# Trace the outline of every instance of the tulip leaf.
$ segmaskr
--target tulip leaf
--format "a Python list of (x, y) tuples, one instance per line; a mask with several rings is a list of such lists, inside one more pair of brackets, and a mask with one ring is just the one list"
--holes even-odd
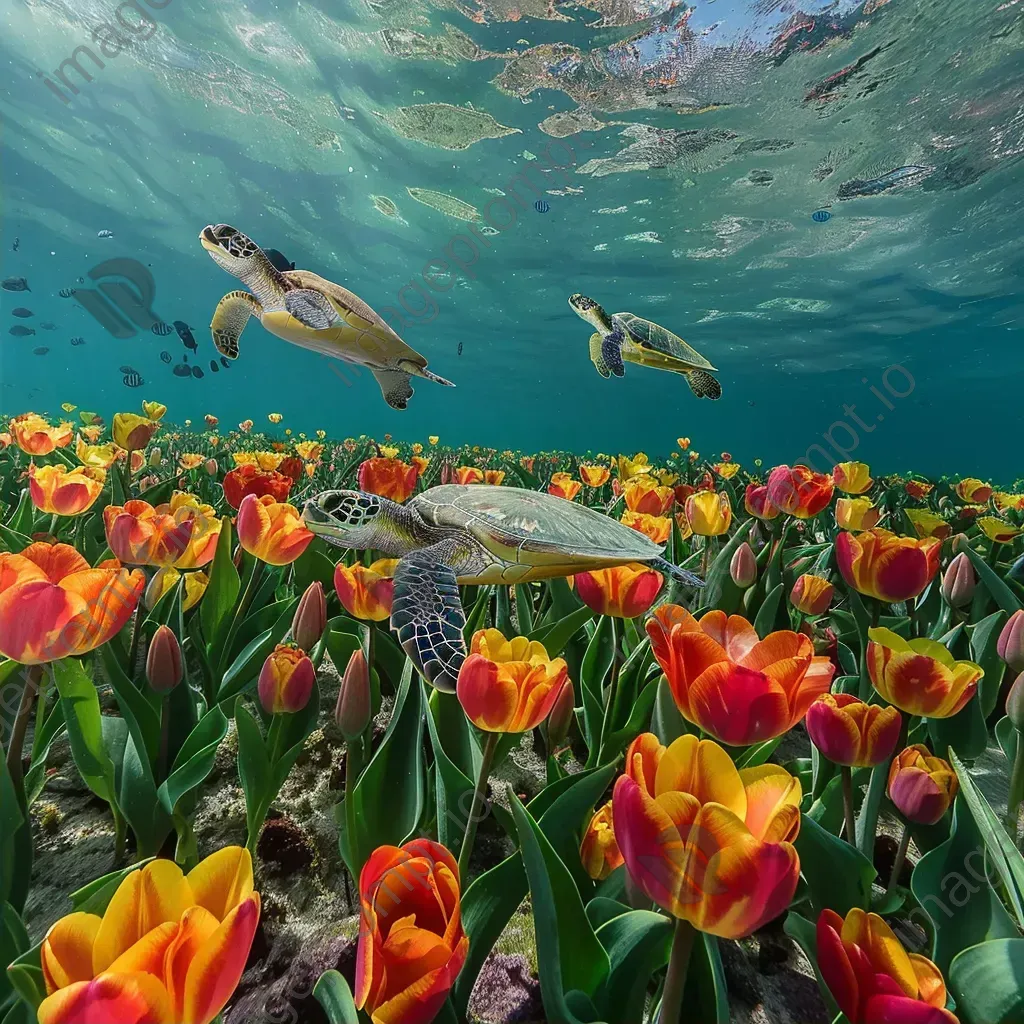
[(576, 1024), (576, 1018), (565, 1002), (565, 994), (575, 989), (592, 996), (607, 978), (610, 968), (609, 958), (587, 917), (578, 891), (570, 873), (536, 823), (514, 794), (510, 794), (511, 805), (519, 836), (521, 852), (531, 890), (541, 988), (545, 1009), (552, 1024)]
[(137, 750), (146, 754), (147, 762), (151, 765), (155, 763), (160, 741), (160, 721), (158, 713), (135, 684), (126, 676), (116, 655), (109, 645), (103, 645), (99, 651), (100, 662), (107, 682), (111, 685), (121, 713), (127, 723)]
[(790, 910), (787, 915), (784, 924), (784, 931), (800, 946), (813, 969), (823, 999), (826, 1005), (827, 1019), (834, 1024), (848, 1024), (847, 1018), (842, 1014), (820, 972), (818, 964), (817, 951), (816, 928), (814, 923)]
[(426, 719), (435, 761), (434, 769), (435, 779), (434, 784), (437, 820), (437, 840), (450, 849), (459, 850), (472, 806), (472, 795), (474, 791), (474, 781), (460, 770), (458, 766), (448, 757), (439, 738), (433, 714), (428, 711)]
[[(8, 530), (23, 537), (28, 537), (33, 533), (34, 506), (32, 502), (29, 489), (25, 488), (20, 493), (20, 497), (17, 507), (9, 520), (5, 524)], [(24, 545), (16, 550), (23, 550)]]
[(0, 902), (12, 901), (18, 910), (22, 909), (29, 890), (32, 855), (31, 833), (23, 791), (16, 785), (9, 772), (5, 758), (0, 757)]
[(297, 593), (304, 593), (310, 584), (320, 580), (328, 594), (333, 588), (335, 562), (326, 551), (326, 542), (319, 538), (315, 538), (293, 564), (293, 581)]
[(508, 585), (500, 584), (496, 586), (495, 597), (495, 607), (494, 626), (506, 637), (511, 637), (517, 635), (512, 623), (511, 610), (511, 605)]
[(965, 949), (954, 958), (948, 972), (949, 985), (957, 1003), (957, 1013), (962, 1024), (1017, 1024), (1024, 1019), (1024, 938), (1004, 938), (978, 944)]
[(173, 828), (173, 822), (169, 814), (161, 805), (152, 769), (145, 756), (140, 756), (134, 735), (130, 731), (122, 762), (119, 792), (120, 806), (125, 818), (136, 837), (138, 851), (144, 855), (156, 855)]
[(466, 623), (463, 629), (464, 639), (468, 647), (474, 633), (479, 629), (484, 627), (492, 590), (489, 585), (479, 587), (475, 602), (466, 618)]
[(1000, 609), (974, 625), (970, 631), (970, 647), (972, 659), (983, 669), (984, 674), (979, 683), (978, 690), (982, 718), (987, 718), (996, 708), (1005, 666), (997, 651), (997, 641), (1007, 618), (1005, 612)]
[(630, 706), (629, 717), (625, 724), (603, 740), (601, 752), (598, 758), (598, 763), (609, 760), (617, 760), (625, 749), (645, 728), (650, 719), (651, 714), (659, 690), (660, 676), (650, 680)]
[(237, 767), (245, 799), (247, 814), (247, 831), (250, 836), (255, 836), (261, 827), (264, 797), (271, 787), (271, 767), (263, 736), (257, 721), (245, 705), (240, 695), (235, 701), (234, 718), (236, 724), (238, 748)]
[(532, 594), (529, 584), (515, 584), (515, 600), (516, 618), (518, 625), (518, 634), (527, 635), (534, 629), (534, 620)]
[(659, 679), (651, 725), (651, 730), (663, 745), (668, 746), (676, 739), (689, 732), (696, 732), (695, 728), (690, 726), (682, 716), (676, 705), (666, 677), (662, 675)]
[(240, 652), (250, 645), (252, 641), (268, 629), (273, 630), (275, 626), (284, 623), (286, 628), (278, 634), (282, 639), (289, 629), (299, 602), (299, 597), (291, 597), (266, 605), (249, 615), (240, 625), (232, 646), (232, 655), (235, 659)]
[(825, 830), (812, 818), (803, 816), (800, 832), (793, 844), (799, 856), (801, 872), (809, 887), (813, 907), (816, 915), (827, 907), (844, 916), (852, 907), (869, 908), (871, 887), (876, 874), (873, 864), (853, 846)]
[[(232, 558), (232, 529), (230, 517), (224, 515), (214, 557), (210, 565), (210, 582), (200, 604), (200, 618), (208, 650), (219, 651), (225, 633), (230, 626), (241, 586), (240, 578)], [(217, 662), (219, 658), (213, 657), (213, 663)]]
[(783, 600), (785, 588), (785, 584), (780, 582), (768, 593), (753, 622), (754, 628), (758, 635), (762, 639), (779, 627), (778, 622), (780, 615), (780, 609), (785, 610), (785, 605)]
[[(1008, 616), (1021, 608), (1021, 603), (1006, 584), (993, 569), (989, 566), (984, 557), (977, 552), (968, 544), (963, 544), (961, 549), (967, 556), (992, 599)], [(977, 594), (975, 600), (977, 602)]]
[(705, 585), (700, 594), (701, 606), (708, 608), (719, 608), (733, 612), (738, 611), (743, 592), (732, 580), (730, 572), (730, 564), (735, 551), (746, 541), (755, 520), (749, 519), (738, 527), (709, 568)]
[(32, 543), (30, 537), (13, 529), (6, 525), (0, 524), (0, 542), (3, 550), (16, 553), (21, 551)]
[(551, 659), (561, 655), (566, 646), (574, 635), (589, 621), (594, 617), (594, 612), (588, 607), (584, 606), (577, 609), (550, 625), (540, 627), (529, 634), (529, 639), (541, 641)]
[[(662, 914), (644, 910), (632, 910), (623, 906), (623, 911), (597, 927), (596, 936), (608, 953), (610, 968), (608, 979), (599, 996), (598, 1003), (604, 1013), (619, 1024), (642, 1024), (648, 986), (652, 975), (668, 963), (673, 937), (673, 923)], [(595, 902), (611, 903), (611, 901), (591, 901), (587, 908), (588, 917)]]
[(330, 1024), (359, 1024), (358, 1014), (349, 985), (345, 978), (337, 970), (328, 970), (320, 977), (313, 988), (313, 994), (323, 1008)]
[(440, 742), (447, 755), (465, 776), (475, 779), (481, 760), (481, 751), (474, 737), (474, 732), (456, 695), (446, 693), (430, 688), (428, 703)]
[(1015, 760), (1018, 743), (1018, 734), (1009, 716), (1003, 716), (996, 724), (994, 731), (995, 738), (1008, 762), (1008, 766), (1012, 766)]
[(757, 767), (763, 765), (782, 741), (785, 734), (749, 746), (734, 760), (738, 769)]
[(989, 739), (988, 732), (982, 708), (980, 694), (976, 694), (956, 715), (942, 719), (927, 719), (927, 725), (931, 740), (930, 746), (937, 756), (944, 757), (948, 748), (954, 750), (963, 758), (972, 760), (981, 756), (987, 748)]
[(159, 787), (158, 796), (162, 806), (170, 814), (174, 812), (179, 800), (200, 785), (212, 771), (217, 751), (227, 731), (228, 719), (219, 706), (214, 705), (195, 726), (176, 755), (170, 775)]
[[(30, 940), (26, 929), (18, 913), (10, 903), (0, 903), (0, 964), (7, 965), (15, 960), (30, 947)], [(12, 983), (6, 974), (0, 974), (0, 1007), (5, 1006), (13, 991)]]
[(287, 614), (280, 617), (277, 623), (254, 638), (236, 657), (224, 674), (215, 698), (218, 704), (230, 701), (256, 680), (267, 657), (286, 634), (290, 625), (291, 618)]

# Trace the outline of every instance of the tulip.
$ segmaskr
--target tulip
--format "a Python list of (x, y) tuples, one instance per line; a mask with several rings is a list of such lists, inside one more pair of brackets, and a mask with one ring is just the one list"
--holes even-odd
[(436, 446), (439, 441), (439, 435), (428, 435), (428, 443), (432, 446)]
[(124, 563), (193, 568), (208, 563), (213, 557), (220, 528), (219, 521), (198, 504), (194, 504), (179, 492), (169, 503), (154, 507), (142, 499), (129, 500), (124, 506), (106, 506), (103, 515), (107, 542), (115, 557)]
[(811, 703), (828, 688), (835, 668), (827, 657), (814, 656), (813, 644), (807, 636), (788, 630), (778, 631), (761, 640), (748, 620), (716, 610), (708, 612), (698, 621), (684, 608), (672, 605), (658, 608), (646, 626), (656, 658), (664, 671), (677, 707), (684, 718), (725, 744), (743, 746), (779, 736), (801, 721)]
[(770, 521), (780, 515), (780, 510), (768, 500), (768, 489), (766, 485), (757, 485), (752, 483), (747, 485), (745, 492), (744, 505), (749, 515), (765, 521)]
[[(295, 444), (295, 450), (300, 458), (307, 461), (319, 461), (323, 455), (324, 449), (324, 445), (313, 441), (300, 441)], [(368, 460), (375, 463), (378, 460)], [(402, 467), (401, 462), (397, 466)], [(362, 465), (359, 472), (362, 473)], [(364, 467), (368, 463), (363, 463)], [(388, 467), (382, 467), (386, 470)]]
[(705, 537), (719, 536), (727, 532), (732, 520), (731, 504), (727, 493), (707, 490), (695, 493), (687, 498), (685, 504), (686, 517), (694, 534)]
[(728, 461), (714, 464), (713, 468), (718, 475), (723, 479), (728, 480), (736, 476), (740, 469), (740, 464), (735, 462)]
[(418, 476), (416, 468), (399, 460), (376, 457), (362, 462), (358, 471), (358, 489), (385, 497), (399, 503), (404, 503), (414, 492)]
[(392, 578), (397, 564), (397, 559), (379, 559), (368, 568), (358, 563), (350, 567), (339, 562), (334, 571), (334, 585), (341, 603), (350, 616), (364, 620), (381, 621), (389, 618), (392, 606), (394, 583)]
[(642, 513), (635, 513), (625, 509), (620, 521), (625, 525), (642, 533), (656, 544), (663, 545), (667, 542), (671, 533), (672, 521), (666, 517), (657, 517)]
[(122, 448), (130, 452), (144, 449), (159, 428), (159, 423), (148, 418), (131, 413), (116, 413), (113, 419), (112, 428), (112, 436), (115, 443)]
[(834, 593), (834, 586), (827, 580), (812, 574), (802, 574), (795, 582), (790, 594), (790, 603), (799, 611), (808, 616), (817, 616), (825, 613), (830, 606)]
[(943, 577), (941, 592), (947, 603), (953, 608), (962, 608), (971, 602), (976, 588), (976, 578), (973, 566), (966, 554), (962, 552), (954, 557), (949, 564)]
[(463, 485), (482, 483), (484, 479), (484, 475), (482, 470), (476, 467), (465, 466), (461, 466), (454, 470), (454, 482)]
[[(484, 471), (484, 482), (489, 485), (498, 486), (502, 484), (506, 475), (505, 470), (488, 469)], [(425, 463), (428, 460), (419, 460)]]
[(927, 509), (915, 509), (905, 508), (904, 513), (912, 525), (918, 538), (934, 538), (941, 540), (948, 538), (952, 532), (952, 526), (942, 516)]
[(326, 628), (327, 618), (326, 601), (323, 584), (318, 580), (309, 584), (302, 596), (293, 618), (291, 634), (298, 646), (304, 650), (311, 650), (321, 638)]
[(571, 501), (579, 494), (582, 489), (583, 484), (573, 479), (569, 473), (559, 472), (552, 475), (548, 488), (548, 493)]
[(243, 549), (262, 561), (272, 565), (286, 565), (292, 563), (306, 550), (314, 535), (304, 525), (297, 509), (291, 504), (277, 502), (269, 495), (258, 497), (251, 494), (242, 499), (236, 522), (239, 542)]
[(995, 506), (999, 511), (1004, 512), (1009, 510), (1020, 511), (1024, 511), (1024, 494), (1016, 493), (996, 492), (992, 495)]
[(217, 460), (213, 458), (208, 458), (204, 465), (205, 472), (210, 476), (213, 477), (218, 474), (219, 468)]
[[(614, 834), (628, 871), (647, 896), (679, 920), (687, 921), (699, 930), (728, 939), (744, 938), (786, 910), (793, 896), (799, 876), (799, 859), (792, 843), (800, 829), (801, 782), (779, 766), (769, 764), (739, 771), (719, 744), (688, 733), (661, 750), (652, 782), (640, 782), (628, 773), (618, 778), (613, 793)], [(659, 747), (656, 737), (649, 736), (642, 745)]]
[(588, 875), (595, 881), (602, 881), (624, 862), (615, 837), (612, 814), (612, 801), (608, 800), (593, 816), (583, 838), (580, 849), (581, 862)]
[(644, 564), (632, 564), (576, 574), (574, 578), (577, 593), (581, 600), (596, 613), (621, 618), (631, 618), (643, 614), (650, 608), (662, 587), (663, 581), (662, 575)]
[(86, 560), (70, 545), (36, 542), (25, 548), (20, 554), (0, 553), (0, 654), (26, 665), (49, 663), (71, 655), (82, 655), (100, 646), (116, 634), (132, 615), (145, 587), (145, 577), (138, 569), (131, 572), (115, 567), (91, 569)]
[(897, 708), (868, 704), (851, 694), (841, 693), (825, 693), (816, 699), (808, 709), (805, 724), (812, 742), (826, 758), (836, 764), (849, 767), (871, 767), (889, 761), (899, 739), (902, 720)]
[(836, 501), (835, 514), (836, 523), (841, 529), (855, 531), (869, 530), (877, 526), (882, 514), (881, 509), (872, 504), (868, 498), (841, 498)]
[(91, 508), (102, 491), (106, 476), (106, 470), (86, 467), (70, 470), (62, 464), (38, 466), (31, 462), (28, 470), (30, 496), (34, 505), (43, 512), (52, 515), (73, 516), (81, 514)]
[(887, 602), (905, 601), (920, 594), (938, 571), (940, 542), (934, 538), (918, 539), (896, 536), (880, 527), (858, 534), (843, 532), (838, 535), (835, 548), (837, 563), (847, 584), (862, 594)]
[(459, 671), (456, 688), (458, 698), (468, 718), (481, 730), (492, 733), (519, 733), (531, 730), (547, 718), (568, 679), (567, 663), (561, 658), (551, 659), (540, 642), (517, 636), (509, 641), (497, 629), (484, 629), (474, 633), (469, 655)]
[(451, 853), (443, 845), (418, 838), (401, 847), (379, 846), (363, 866), (359, 879), (361, 909), (354, 995), (357, 1008), (364, 1010), (376, 1024), (430, 1024), (438, 1014), (468, 955), (469, 942), (461, 923), (459, 869)]
[(994, 492), (992, 486), (976, 478), (966, 478), (956, 483), (955, 492), (963, 501), (973, 504), (985, 504)]
[(579, 473), (581, 481), (586, 485), (590, 487), (597, 488), (602, 486), (607, 483), (610, 478), (611, 473), (608, 467), (601, 465), (589, 465), (581, 464), (579, 467)]
[(934, 486), (933, 484), (912, 479), (905, 482), (904, 489), (909, 496), (918, 500), (925, 497), (930, 493)]
[(153, 401), (143, 401), (142, 406), (143, 412), (150, 420), (157, 421), (161, 420), (167, 411), (166, 405)]
[(647, 454), (639, 452), (631, 459), (621, 454), (616, 460), (618, 479), (624, 484), (635, 477), (650, 473), (652, 469)]
[(675, 494), (670, 487), (658, 486), (650, 476), (640, 476), (626, 483), (623, 491), (626, 507), (631, 511), (656, 516), (665, 516), (675, 501)]
[(69, 444), (73, 436), (73, 426), (69, 423), (62, 423), (57, 427), (52, 426), (42, 417), (32, 412), (10, 419), (9, 429), (14, 441), (20, 449), (30, 455), (41, 456), (49, 454), (57, 448), (63, 448)]
[(76, 440), (76, 455), (83, 466), (95, 469), (109, 469), (116, 460), (116, 447), (111, 443), (101, 446), (87, 444), (81, 433)]
[(946, 647), (937, 641), (921, 638), (908, 641), (887, 629), (876, 627), (868, 630), (867, 662), (870, 677), (875, 689), (885, 700), (911, 715), (941, 719), (956, 715), (974, 696), (984, 669), (972, 662), (955, 660)]
[(757, 578), (757, 566), (753, 550), (745, 540), (735, 551), (730, 562), (730, 575), (734, 584), (741, 589), (746, 589), (753, 585)]
[(85, 1022), (144, 1022), (210, 1024), (225, 1006), (241, 978), (259, 919), (261, 897), (253, 888), (252, 861), (247, 851), (239, 847), (225, 847), (205, 859), (186, 876), (174, 862), (160, 858), (128, 874), (121, 882), (102, 916), (77, 911), (55, 922), (39, 949), (47, 996), (37, 1010), (39, 1024), (81, 1024)]
[(860, 495), (869, 490), (873, 484), (868, 465), (860, 462), (843, 462), (835, 465), (833, 469), (833, 480), (837, 489), (847, 494)]
[(351, 655), (343, 676), (335, 711), (335, 720), (346, 741), (350, 743), (360, 737), (369, 724), (371, 716), (371, 691), (369, 670), (363, 650), (360, 646)]
[(1016, 673), (1024, 672), (1024, 610), (1018, 609), (1009, 618), (1003, 627), (997, 640), (997, 652), (999, 657)]
[(977, 519), (977, 524), (987, 538), (996, 543), (1008, 543), (1021, 535), (1024, 531), (995, 517), (989, 516), (984, 516)]
[(258, 694), (262, 705), (267, 714), (295, 713), (305, 708), (312, 694), (316, 679), (313, 664), (303, 650), (297, 647), (279, 644), (266, 658), (258, 680)]
[(146, 665), (146, 677), (151, 688), (158, 694), (169, 694), (181, 681), (183, 676), (182, 655), (181, 649), (175, 633), (166, 624), (161, 624), (154, 633), (148, 649)]
[(548, 716), (547, 725), (547, 739), (549, 752), (554, 753), (564, 744), (575, 716), (575, 702), (573, 684), (568, 678), (561, 688), (554, 704)]
[(889, 771), (888, 791), (890, 800), (908, 821), (923, 825), (935, 824), (941, 819), (952, 803), (958, 789), (958, 778), (948, 762), (931, 754), (927, 747), (922, 744), (915, 744), (904, 749), (893, 761)]
[[(145, 590), (144, 605), (148, 610), (152, 610), (163, 596), (177, 585), (183, 574), (172, 566), (166, 566), (159, 569), (154, 575)], [(187, 612), (199, 602), (209, 585), (209, 577), (202, 571), (184, 573), (184, 591), (181, 608), (182, 612)]]
[(808, 467), (800, 465), (792, 467), (783, 465), (773, 469), (767, 480), (767, 499), (782, 511), (800, 519), (812, 518), (829, 505), (833, 494), (834, 482), (831, 475), (816, 473)]
[(816, 933), (816, 961), (823, 981), (849, 1024), (958, 1024), (958, 1018), (946, 1009), (946, 987), (938, 967), (924, 956), (907, 953), (886, 922), (877, 915), (855, 907), (847, 913), (845, 920), (832, 910), (825, 908), (818, 918)]

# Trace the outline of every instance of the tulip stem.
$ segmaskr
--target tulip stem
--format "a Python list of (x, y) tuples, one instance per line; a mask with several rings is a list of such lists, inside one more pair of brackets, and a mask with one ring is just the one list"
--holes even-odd
[(129, 647), (128, 664), (129, 675), (134, 681), (142, 630), (142, 608), (137, 606), (133, 615)]
[(38, 691), (39, 680), (42, 670), (39, 665), (29, 666), (25, 676), (25, 682), (6, 754), (7, 769), (16, 790), (20, 788), (23, 777), (22, 761), (24, 744), (35, 696)]
[(682, 1006), (688, 967), (696, 932), (692, 924), (677, 918), (673, 939), (672, 947), (663, 990), (659, 1020), (658, 1024), (680, 1024), (682, 1017)]
[(1012, 840), (1016, 844), (1018, 839), (1020, 806), (1024, 796), (1024, 733), (1016, 732), (1017, 746), (1011, 776), (1005, 824)]
[(358, 889), (358, 876), (362, 865), (356, 843), (357, 823), (357, 815), (354, 797), (356, 785), (362, 766), (362, 757), (363, 741), (361, 736), (347, 742), (345, 772), (344, 809), (347, 840), (353, 876)]
[(892, 891), (896, 886), (903, 869), (911, 837), (910, 830), (908, 826), (904, 824), (903, 831), (895, 856), (889, 881), (886, 891), (888, 893)]
[(501, 734), (496, 732), (489, 732), (485, 742), (469, 815), (458, 862), (460, 884), (465, 887), (472, 850), (487, 787), (490, 770)]
[(57, 538), (58, 514), (56, 513), (51, 514), (49, 529), (49, 534), (56, 540)]
[(166, 693), (161, 696), (160, 719), (160, 740), (157, 767), (157, 785), (159, 786), (166, 778), (168, 763), (170, 728), (169, 698)]
[(845, 834), (847, 842), (856, 846), (856, 831), (854, 811), (854, 802), (852, 778), (852, 771), (849, 766), (841, 765), (840, 769), (845, 821)]

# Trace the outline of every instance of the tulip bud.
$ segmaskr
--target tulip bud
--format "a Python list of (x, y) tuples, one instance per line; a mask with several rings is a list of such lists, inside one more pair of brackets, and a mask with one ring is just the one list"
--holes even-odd
[(550, 750), (557, 750), (564, 744), (574, 717), (574, 690), (571, 681), (566, 679), (548, 717), (547, 726), (548, 745)]
[(311, 697), (315, 681), (315, 671), (311, 661), (303, 650), (292, 646), (278, 645), (265, 661), (258, 680), (258, 694), (264, 710), (269, 714), (298, 712), (304, 708)]
[(161, 624), (155, 632), (149, 646), (146, 663), (146, 675), (150, 686), (157, 694), (169, 694), (181, 681), (183, 676), (182, 655), (181, 649), (175, 633), (166, 625)]
[(1006, 713), (1017, 732), (1024, 733), (1024, 671), (1017, 676), (1008, 693), (1006, 703)]
[(291, 632), (293, 638), (300, 648), (307, 651), (312, 649), (322, 636), (327, 623), (326, 601), (323, 586), (320, 581), (315, 581), (308, 586), (301, 599), (294, 615)]
[(205, 470), (209, 476), (216, 476), (218, 472), (218, 464), (216, 460), (210, 457), (205, 463)]
[(944, 598), (951, 607), (960, 608), (965, 606), (972, 600), (976, 586), (976, 578), (973, 566), (967, 555), (961, 552), (951, 560), (943, 577), (941, 590)]
[(813, 616), (820, 615), (827, 611), (832, 600), (834, 592), (834, 588), (832, 584), (823, 578), (809, 574), (803, 574), (796, 580), (790, 594), (790, 603), (799, 611), (806, 615)]
[(904, 749), (892, 762), (888, 782), (888, 795), (898, 811), (910, 822), (925, 825), (934, 824), (940, 820), (948, 809), (958, 791), (958, 779), (949, 764), (941, 758), (934, 757), (923, 744), (915, 744)]
[(757, 579), (757, 567), (755, 558), (752, 548), (745, 540), (735, 551), (730, 563), (730, 575), (736, 586), (745, 589), (751, 586)]
[(353, 653), (345, 670), (335, 710), (335, 718), (339, 728), (347, 741), (352, 741), (362, 734), (370, 723), (371, 709), (371, 697), (369, 671), (364, 653), (361, 647)]
[(1024, 610), (1019, 609), (1011, 615), (1001, 632), (997, 641), (997, 652), (1000, 658), (1016, 673), (1024, 672)]
[(149, 454), (148, 463), (151, 468), (159, 467), (161, 461), (162, 455), (161, 449), (158, 447), (154, 447)]

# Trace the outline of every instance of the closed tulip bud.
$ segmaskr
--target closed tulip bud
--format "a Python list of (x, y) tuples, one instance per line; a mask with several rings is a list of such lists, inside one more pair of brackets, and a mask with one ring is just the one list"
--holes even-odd
[(205, 470), (211, 477), (217, 475), (219, 469), (217, 461), (212, 458), (205, 461)]
[(148, 462), (149, 466), (153, 468), (157, 467), (160, 465), (162, 457), (162, 450), (158, 447), (154, 447), (149, 454)]
[(751, 586), (757, 579), (757, 567), (753, 550), (747, 542), (743, 542), (736, 550), (730, 562), (730, 575), (736, 586), (745, 589)]
[(967, 555), (961, 552), (954, 557), (949, 564), (944, 575), (941, 588), (943, 597), (951, 607), (958, 608), (966, 606), (973, 598), (976, 586), (976, 578), (973, 566)]
[(841, 693), (825, 693), (809, 707), (805, 720), (806, 729), (814, 745), (829, 760), (836, 764), (853, 767), (871, 767), (888, 761), (892, 756), (900, 736), (901, 718), (899, 711), (892, 706), (870, 705), (851, 694)]
[(369, 671), (365, 656), (360, 647), (351, 656), (344, 673), (335, 711), (336, 722), (346, 741), (352, 741), (361, 735), (369, 724), (371, 713), (371, 697)]
[(292, 637), (303, 650), (311, 650), (321, 638), (326, 627), (327, 617), (324, 588), (320, 581), (315, 581), (308, 586), (301, 599), (294, 615), (292, 626)]
[(182, 653), (176, 635), (168, 626), (163, 624), (158, 627), (149, 645), (146, 664), (146, 675), (150, 686), (157, 694), (169, 694), (181, 681), (183, 676)]
[(292, 646), (278, 645), (265, 661), (258, 680), (258, 694), (262, 705), (267, 714), (294, 713), (304, 709), (311, 697), (315, 681), (315, 671), (311, 661), (303, 650)]
[(1003, 627), (997, 642), (997, 652), (1000, 658), (1016, 673), (1024, 672), (1024, 610), (1016, 610)]
[(1014, 727), (1020, 733), (1024, 733), (1024, 671), (1017, 676), (1008, 693), (1006, 703), (1006, 713)]
[(571, 681), (567, 680), (562, 687), (549, 715), (547, 726), (548, 743), (550, 750), (557, 750), (564, 744), (569, 732), (574, 716), (574, 690)]
[(900, 813), (910, 822), (925, 825), (935, 824), (941, 819), (952, 802), (958, 790), (958, 778), (946, 760), (933, 756), (923, 744), (915, 744), (904, 749), (892, 762), (888, 782), (888, 796)]

